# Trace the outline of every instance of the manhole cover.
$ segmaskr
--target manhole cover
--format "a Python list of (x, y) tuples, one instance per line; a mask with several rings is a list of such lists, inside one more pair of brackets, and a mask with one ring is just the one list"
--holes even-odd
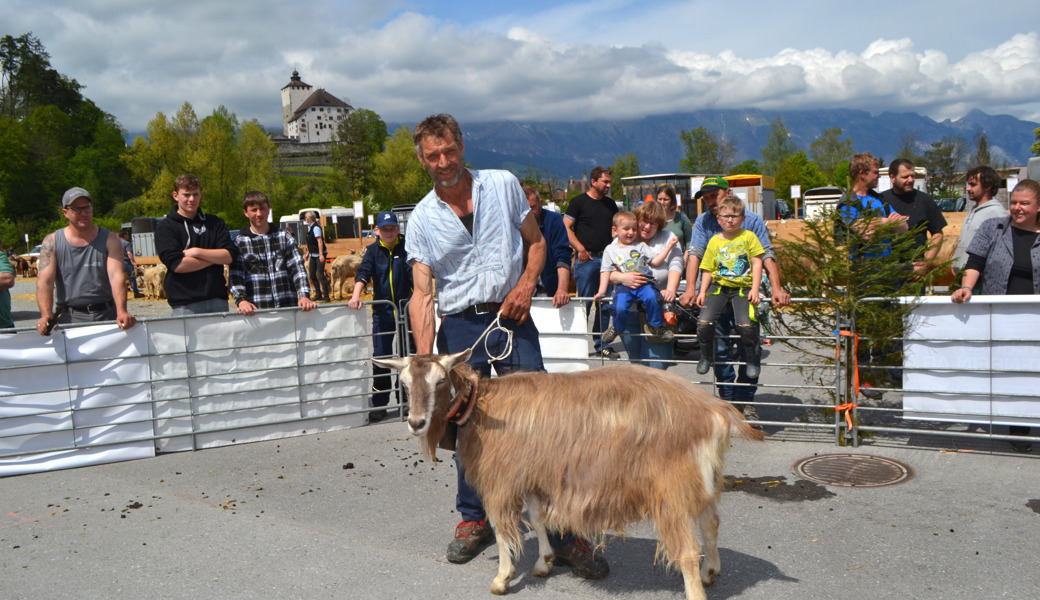
[(828, 454), (803, 459), (795, 463), (792, 468), (795, 474), (808, 480), (823, 484), (850, 487), (869, 488), (893, 485), (905, 482), (911, 479), (914, 474), (911, 467), (898, 461), (877, 456), (850, 454)]

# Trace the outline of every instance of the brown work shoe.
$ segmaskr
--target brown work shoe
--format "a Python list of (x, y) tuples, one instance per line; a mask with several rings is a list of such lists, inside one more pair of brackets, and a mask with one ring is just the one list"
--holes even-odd
[(609, 566), (604, 559), (595, 557), (593, 549), (586, 539), (579, 539), (561, 548), (554, 548), (555, 555), (554, 564), (560, 566), (570, 566), (574, 574), (585, 579), (601, 579), (609, 573)]
[(494, 540), (494, 532), (484, 519), (480, 521), (463, 521), (456, 527), (455, 536), (447, 549), (447, 560), (452, 563), (459, 564), (468, 562), (480, 553), (482, 549)]

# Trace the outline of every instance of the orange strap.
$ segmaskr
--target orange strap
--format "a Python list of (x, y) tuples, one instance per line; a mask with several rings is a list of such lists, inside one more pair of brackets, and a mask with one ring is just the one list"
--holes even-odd
[[(858, 396), (860, 393), (858, 358), (858, 334), (854, 334), (850, 331), (846, 330), (840, 330), (833, 332), (841, 336), (851, 337), (853, 341), (853, 351), (852, 355), (853, 369), (853, 388)], [(840, 361), (840, 345), (836, 345), (836, 361)]]
[(835, 406), (834, 408), (835, 412), (846, 411), (845, 415), (847, 424), (847, 430), (851, 432), (853, 426), (851, 414), (851, 409), (858, 407), (858, 404), (852, 403), (846, 403), (846, 404)]

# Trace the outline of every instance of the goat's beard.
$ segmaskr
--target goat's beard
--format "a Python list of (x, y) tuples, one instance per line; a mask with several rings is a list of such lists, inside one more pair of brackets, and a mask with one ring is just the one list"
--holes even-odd
[(420, 445), (423, 455), (430, 460), (436, 462), (436, 450), (446, 430), (447, 422), (442, 419), (436, 419), (431, 417), (430, 422), (426, 432), (420, 439)]

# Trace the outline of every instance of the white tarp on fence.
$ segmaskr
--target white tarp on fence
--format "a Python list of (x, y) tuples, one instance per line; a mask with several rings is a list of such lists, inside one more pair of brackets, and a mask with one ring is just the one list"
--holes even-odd
[(925, 298), (913, 310), (904, 350), (903, 408), (906, 419), (1005, 425), (1040, 425), (1040, 313), (1040, 301), (1034, 296), (975, 296), (966, 304), (953, 304), (948, 297)]
[(155, 451), (188, 450), (339, 429), (364, 424), (370, 384), (371, 330), (367, 314), (340, 306), (307, 312), (263, 312), (251, 318), (228, 315), (146, 321), (124, 332), (113, 325), (68, 328), (44, 339), (32, 331), (0, 337), (0, 365), (4, 365), (0, 396), (0, 454), (22, 454), (0, 458), (0, 476), (89, 465), (154, 455)]

